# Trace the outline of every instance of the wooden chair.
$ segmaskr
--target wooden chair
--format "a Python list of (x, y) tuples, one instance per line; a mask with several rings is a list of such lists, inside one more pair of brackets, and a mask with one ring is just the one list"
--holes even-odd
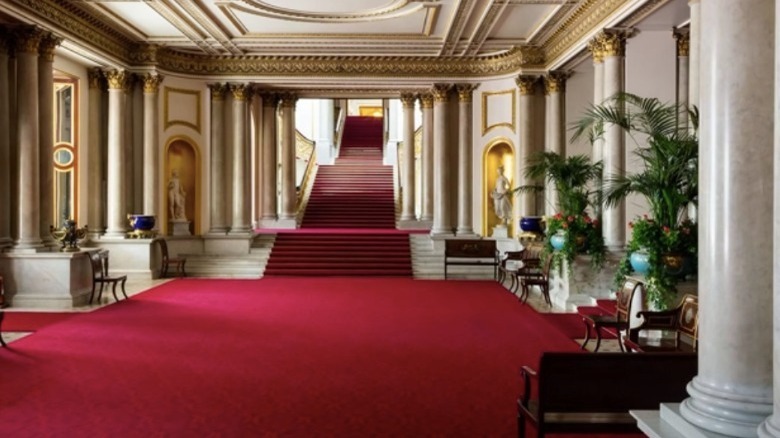
[[(617, 307), (615, 315), (583, 315), (582, 317), (586, 330), (586, 336), (580, 348), (584, 350), (590, 339), (591, 332), (595, 332), (596, 336), (596, 344), (594, 352), (599, 350), (602, 338), (602, 329), (611, 329), (615, 330), (620, 338), (621, 332), (629, 330), (631, 310), (631, 305), (634, 300), (636, 293), (640, 293), (644, 302), (644, 287), (643, 283), (630, 280), (626, 280), (621, 290), (617, 292)], [(619, 344), (621, 351), (624, 351), (623, 344), (620, 340)]]
[(5, 314), (3, 310), (0, 310), (0, 345), (3, 347), (7, 347), (7, 345), (3, 338), (2, 337), (2, 324)]
[[(636, 315), (643, 318), (642, 324), (635, 328), (628, 329), (628, 338), (624, 341), (625, 346), (629, 351), (648, 352), (696, 352), (698, 345), (698, 298), (694, 295), (686, 294), (676, 308), (663, 311), (640, 311)], [(641, 337), (640, 332), (648, 330), (674, 331), (674, 337), (653, 338)], [(691, 343), (684, 342), (682, 338), (687, 338)]]
[(102, 250), (88, 252), (93, 272), (93, 283), (89, 301), (90, 305), (93, 301), (94, 296), (98, 283), (100, 286), (98, 297), (98, 302), (100, 302), (105, 285), (109, 284), (112, 288), (112, 294), (117, 302), (118, 298), (116, 291), (118, 283), (121, 285), (121, 291), (125, 298), (129, 298), (126, 293), (125, 286), (127, 279), (127, 275), (115, 276), (109, 275), (109, 255), (108, 251)]
[(161, 278), (165, 278), (168, 274), (170, 266), (173, 266), (177, 275), (184, 278), (186, 274), (185, 270), (186, 258), (182, 257), (170, 258), (166, 240), (164, 238), (156, 239), (160, 246), (162, 256), (161, 273)]
[(508, 276), (510, 278), (511, 282), (509, 289), (512, 293), (516, 293), (519, 283), (517, 280), (516, 274), (520, 267), (521, 263), (516, 263), (524, 260), (526, 249), (518, 251), (507, 251), (498, 268), (498, 282), (502, 284)]
[(544, 298), (548, 305), (552, 306), (552, 305), (549, 293), (549, 274), (552, 262), (552, 256), (548, 256), (541, 271), (537, 273), (534, 273), (530, 271), (525, 273), (521, 280), (522, 292), (520, 299), (523, 303), (526, 303), (532, 286), (537, 286), (539, 287)]

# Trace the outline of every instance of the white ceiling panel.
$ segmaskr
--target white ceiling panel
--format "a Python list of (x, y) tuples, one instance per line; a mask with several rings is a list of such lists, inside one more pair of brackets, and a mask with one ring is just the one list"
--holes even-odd
[(147, 36), (150, 37), (160, 37), (181, 36), (182, 32), (178, 30), (175, 26), (149, 6), (148, 2), (113, 1), (115, 2), (101, 2), (100, 5), (105, 8), (117, 17), (119, 17)]
[(497, 21), (489, 38), (508, 39), (518, 38), (529, 39), (535, 31), (545, 23), (547, 19), (553, 15), (558, 6), (550, 5), (531, 4), (519, 5), (515, 4), (508, 7), (505, 12)]

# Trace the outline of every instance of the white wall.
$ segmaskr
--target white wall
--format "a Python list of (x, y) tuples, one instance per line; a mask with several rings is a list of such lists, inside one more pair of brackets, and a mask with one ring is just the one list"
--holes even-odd
[(589, 57), (587, 60), (581, 63), (574, 68), (573, 75), (567, 80), (565, 101), (566, 151), (566, 156), (577, 155), (583, 155), (592, 156), (592, 146), (586, 138), (581, 138), (574, 142), (570, 142), (572, 133), (571, 128), (572, 124), (581, 118), (585, 112), (593, 104), (594, 88), (594, 69), (592, 61)]

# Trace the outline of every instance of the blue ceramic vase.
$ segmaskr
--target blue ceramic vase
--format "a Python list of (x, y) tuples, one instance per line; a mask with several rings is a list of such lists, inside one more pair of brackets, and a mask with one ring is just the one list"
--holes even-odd
[(133, 230), (149, 231), (153, 229), (155, 225), (155, 215), (148, 215), (132, 214), (128, 216), (129, 223)]
[(556, 234), (550, 237), (550, 243), (554, 250), (559, 250), (563, 249), (566, 240), (565, 235), (565, 234), (560, 233), (556, 233)]
[(540, 233), (542, 230), (541, 225), (541, 221), (542, 217), (538, 216), (525, 216), (520, 219), (520, 227), (522, 231), (529, 232)]
[(650, 266), (649, 259), (649, 255), (645, 252), (640, 250), (632, 253), (629, 260), (632, 268), (636, 273), (640, 274), (645, 275), (649, 272)]

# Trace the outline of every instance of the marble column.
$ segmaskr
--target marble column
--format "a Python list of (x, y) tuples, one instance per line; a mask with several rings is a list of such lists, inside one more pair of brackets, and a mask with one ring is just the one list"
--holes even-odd
[[(533, 138), (532, 107), (535, 89), (538, 81), (538, 76), (522, 75), (516, 78), (516, 83), (519, 89), (519, 153), (515, 158), (516, 166), (515, 164), (514, 186), (524, 186), (532, 184), (532, 181), (526, 176), (524, 171), (528, 158), (533, 152)], [(536, 215), (535, 204), (535, 194), (530, 192), (519, 193), (516, 199), (520, 201), (514, 203), (513, 214), (514, 217), (532, 216)], [(510, 223), (514, 223), (514, 219), (510, 219)]]
[(87, 121), (88, 137), (88, 151), (87, 162), (88, 182), (89, 186), (87, 190), (88, 204), (87, 222), (90, 238), (96, 238), (105, 231), (103, 200), (103, 151), (104, 145), (101, 140), (102, 125), (101, 120), (104, 82), (103, 73), (99, 68), (93, 68), (88, 71), (88, 117)]
[(272, 226), (278, 218), (277, 192), (278, 188), (277, 179), (278, 178), (277, 167), (278, 160), (277, 155), (277, 107), (279, 99), (276, 94), (267, 92), (262, 95), (263, 111), (263, 128), (262, 151), (263, 170), (262, 173), (263, 180), (262, 185), (263, 198), (262, 213), (262, 221), (264, 226)]
[[(593, 105), (600, 105), (604, 100), (604, 51), (597, 37), (588, 42), (588, 48), (592, 56), (594, 71), (594, 86)], [(597, 163), (603, 159), (603, 139), (599, 138), (594, 141), (592, 147), (592, 162)], [(601, 206), (598, 206), (598, 212), (595, 213), (598, 218), (600, 215)]]
[(134, 161), (134, 100), (133, 96), (137, 81), (137, 75), (132, 73), (127, 72), (125, 80), (124, 96), (123, 100), (124, 104), (124, 116), (123, 120), (124, 126), (124, 159), (123, 164), (124, 168), (125, 208), (128, 213), (137, 213), (135, 202), (135, 196), (136, 188), (134, 182), (135, 168), (141, 164)]
[(422, 112), (422, 137), (421, 191), (422, 200), (421, 205), (421, 221), (430, 222), (433, 220), (434, 186), (433, 181), (434, 168), (433, 165), (433, 106), (434, 100), (432, 94), (424, 93), (419, 96), (420, 104)]
[[(545, 143), (545, 151), (557, 154), (563, 157), (566, 157), (565, 142), (564, 102), (565, 94), (565, 84), (568, 74), (561, 72), (550, 72), (544, 79), (545, 83), (546, 103), (546, 113), (545, 124), (546, 128)], [(559, 201), (556, 186), (545, 180), (545, 215), (551, 216), (559, 211)]]
[[(698, 374), (687, 387), (690, 397), (679, 406), (683, 419), (703, 429), (733, 437), (756, 437), (758, 425), (772, 412), (772, 371), (773, 245), (769, 244), (773, 234), (773, 178), (774, 128), (774, 55), (775, 4), (761, 0), (710, 0), (701, 4), (701, 20), (706, 24), (701, 31), (701, 101), (699, 212), (699, 327)], [(771, 419), (765, 426), (765, 432), (774, 427)], [(750, 291), (748, 297), (737, 291)]]
[(263, 173), (262, 148), (263, 126), (263, 110), (261, 90), (253, 85), (252, 88), (253, 91), (250, 103), (250, 114), (249, 118), (251, 122), (250, 138), (252, 167), (253, 166), (251, 182), (252, 186), (250, 190), (253, 202), (251, 221), (252, 226), (258, 228), (261, 226), (262, 212), (262, 183)]
[(295, 107), (297, 100), (297, 95), (290, 93), (286, 93), (281, 96), (281, 155), (280, 159), (281, 165), (281, 206), (280, 221), (286, 222), (285, 226), (294, 228), (293, 222), (296, 220), (297, 213), (296, 208), (297, 201), (296, 184), (296, 173), (295, 162), (296, 158), (295, 131)]
[(403, 111), (403, 163), (398, 163), (401, 169), (402, 179), (401, 183), (402, 195), (402, 205), (400, 221), (416, 221), (415, 208), (415, 163), (414, 126), (415, 95), (408, 93), (401, 93), (401, 100)]
[[(40, 232), (44, 245), (51, 248), (55, 248), (59, 246), (50, 233), (50, 226), (58, 226), (65, 218), (55, 217), (54, 208), (54, 158), (53, 154), (55, 141), (53, 121), (54, 117), (54, 104), (53, 100), (54, 90), (53, 65), (55, 48), (61, 43), (61, 39), (47, 33), (42, 39), (39, 48), (38, 72), (39, 114), (39, 126), (40, 130), (39, 141), (40, 157), (39, 161), (40, 183)], [(71, 218), (75, 216), (75, 210)]]
[(458, 189), (457, 222), (456, 235), (471, 236), (475, 235), (473, 228), (473, 161), (472, 157), (473, 139), (472, 129), (473, 123), (472, 100), (473, 92), (480, 84), (457, 84), (456, 88), (458, 95), (459, 106), (458, 165)]
[(122, 70), (113, 70), (105, 72), (108, 83), (108, 137), (107, 160), (107, 224), (106, 237), (124, 238), (127, 228), (126, 216), (127, 212), (125, 184), (126, 184), (125, 141), (125, 92), (126, 72)]
[(333, 99), (321, 99), (318, 104), (319, 114), (319, 122), (318, 137), (316, 141), (316, 160), (318, 165), (330, 165), (334, 163), (333, 153), (334, 151), (335, 117), (335, 105)]
[(43, 247), (40, 230), (40, 135), (39, 116), (38, 51), (43, 35), (37, 28), (24, 28), (18, 30), (16, 35), (17, 75), (17, 100), (18, 174), (18, 209), (17, 214), (18, 236), (15, 249), (21, 251), (36, 251)]
[(224, 83), (209, 84), (211, 103), (210, 170), (210, 225), (209, 234), (225, 234), (228, 229), (225, 216), (225, 141), (224, 98), (227, 87)]
[(163, 217), (160, 207), (160, 184), (159, 180), (160, 170), (160, 160), (158, 118), (159, 111), (158, 96), (159, 86), (163, 79), (161, 75), (154, 73), (147, 73), (143, 78), (143, 169), (143, 211), (145, 215), (154, 215), (158, 219), (155, 228), (158, 228)]
[[(604, 61), (604, 98), (608, 99), (613, 96), (624, 91), (624, 78), (625, 48), (626, 38), (630, 35), (630, 31), (603, 31), (597, 37), (603, 49)], [(605, 176), (625, 174), (625, 144), (624, 131), (617, 125), (605, 125), (603, 152), (603, 171)], [(614, 251), (622, 250), (625, 245), (626, 224), (625, 215), (625, 201), (621, 201), (618, 205), (608, 207), (604, 206), (602, 210), (602, 228), (605, 244), (608, 249)]]
[(452, 175), (449, 163), (449, 116), (448, 112), (449, 96), (452, 84), (435, 84), (431, 91), (434, 99), (433, 118), (434, 137), (433, 148), (433, 187), (434, 195), (432, 236), (446, 236), (453, 235), (450, 201), (451, 196), (447, 189)]
[(232, 108), (233, 114), (232, 127), (233, 152), (232, 161), (233, 165), (232, 198), (232, 223), (230, 234), (249, 234), (251, 230), (250, 223), (250, 205), (247, 205), (246, 178), (249, 176), (246, 171), (246, 166), (248, 162), (247, 149), (247, 103), (250, 91), (246, 84), (231, 84), (230, 88), (233, 98), (233, 104)]
[(689, 106), (699, 106), (700, 82), (700, 70), (701, 22), (701, 0), (689, 0), (690, 15), (689, 28), (689, 64), (688, 72), (689, 76), (688, 89), (689, 94), (688, 99)]
[[(772, 334), (773, 358), (772, 369), (773, 401), (772, 414), (759, 426), (758, 435), (763, 438), (780, 438), (780, 246), (775, 243), (772, 247), (773, 256), (772, 263), (772, 297), (773, 327)], [(780, 200), (780, 173), (780, 131), (775, 127), (773, 141), (774, 150), (773, 159), (774, 171), (773, 178), (773, 237), (772, 242), (780, 242)], [(774, 26), (775, 30), (774, 47), (774, 84), (776, 88), (780, 83), (780, 33), (777, 28), (780, 21), (780, 9), (775, 1)], [(780, 94), (775, 88), (774, 99), (774, 127), (780, 126)]]
[(688, 104), (689, 94), (689, 43), (690, 39), (688, 33), (683, 33), (675, 32), (674, 37), (676, 41), (677, 65), (677, 104), (680, 110), (679, 114), (678, 123), (678, 127), (686, 127), (689, 123), (687, 110), (689, 106)]
[(8, 55), (9, 47), (9, 41), (4, 37), (0, 37), (0, 204), (7, 207), (0, 209), (0, 250), (12, 244), (11, 233), (11, 176), (12, 167), (10, 153), (10, 110), (9, 87), (9, 59)]

